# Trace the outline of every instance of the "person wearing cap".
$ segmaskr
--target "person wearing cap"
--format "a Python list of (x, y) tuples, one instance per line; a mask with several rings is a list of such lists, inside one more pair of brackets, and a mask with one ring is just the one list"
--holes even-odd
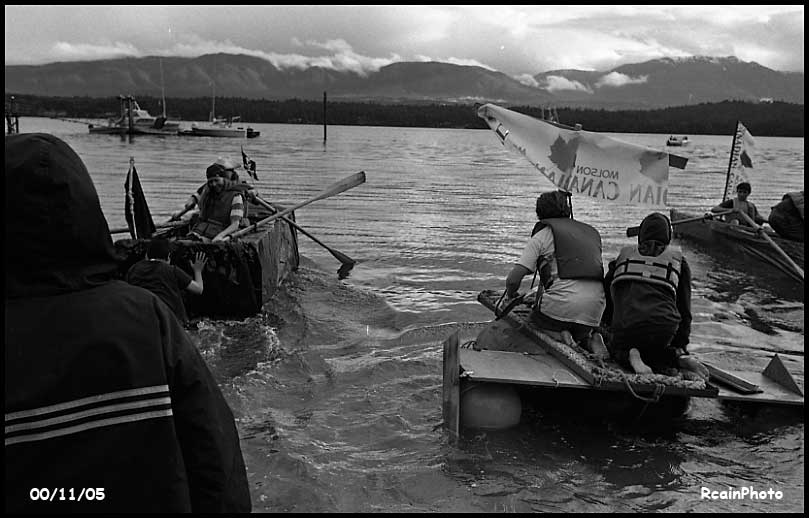
[(725, 221), (729, 223), (749, 226), (747, 220), (737, 213), (739, 212), (745, 212), (756, 224), (760, 225), (767, 222), (759, 213), (756, 207), (752, 202), (748, 201), (748, 197), (751, 192), (751, 185), (747, 182), (740, 182), (736, 188), (737, 196), (722, 202), (711, 209), (712, 213), (733, 209), (735, 212), (725, 215)]
[(584, 342), (584, 346), (600, 356), (606, 355), (606, 350), (593, 351), (594, 338), (601, 339), (592, 331), (599, 326), (605, 306), (601, 239), (597, 230), (591, 226), (573, 219), (568, 194), (564, 191), (549, 191), (541, 194), (537, 199), (536, 208), (537, 222), (519, 260), (513, 267), (506, 279), (506, 289), (501, 307), (505, 307), (517, 296), (522, 280), (526, 275), (537, 272), (539, 276), (538, 287), (531, 318), (538, 327), (565, 341)]
[[(206, 177), (209, 178), (213, 175), (216, 176), (221, 176), (233, 182), (238, 182), (239, 178), (236, 170), (241, 166), (229, 158), (224, 158), (220, 156), (206, 171)], [(207, 185), (207, 182), (199, 187), (195, 192), (191, 194), (183, 208), (173, 213), (169, 221), (175, 221), (180, 220), (183, 215), (192, 210), (198, 205), (203, 191)]]
[(197, 348), (169, 307), (154, 293), (117, 279), (119, 263), (97, 193), (86, 167), (74, 150), (61, 140), (49, 134), (20, 134), (5, 137), (6, 238), (12, 243), (5, 251), (5, 433), (4, 438), (5, 480), (4, 503), (6, 514), (41, 513), (245, 513), (251, 510), (249, 486), (234, 417), (218, 385)]
[(622, 248), (617, 258), (608, 264), (608, 269), (604, 282), (608, 300), (603, 322), (611, 328), (612, 340), (608, 346), (613, 357), (619, 364), (640, 374), (653, 373), (675, 375), (680, 368), (685, 378), (695, 380), (708, 378), (707, 369), (687, 354), (692, 319), (691, 306), (691, 274), (689, 266), (679, 248), (670, 245), (672, 230), (668, 217), (659, 213), (652, 213), (645, 217), (640, 226), (637, 245)]

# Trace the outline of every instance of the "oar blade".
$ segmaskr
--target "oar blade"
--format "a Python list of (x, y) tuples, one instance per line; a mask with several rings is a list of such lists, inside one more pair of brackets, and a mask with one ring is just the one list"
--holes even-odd
[(357, 186), (365, 182), (366, 178), (364, 171), (351, 175), (335, 183), (319, 195), (312, 199), (312, 201), (327, 198), (340, 193)]

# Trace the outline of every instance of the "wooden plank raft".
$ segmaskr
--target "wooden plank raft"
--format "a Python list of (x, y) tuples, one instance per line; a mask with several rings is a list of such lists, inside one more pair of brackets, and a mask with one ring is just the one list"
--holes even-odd
[[(555, 339), (534, 326), (530, 320), (530, 307), (520, 304), (501, 319), (520, 332), (508, 339), (515, 342), (528, 338), (531, 343), (521, 345), (518, 349), (526, 352), (519, 353), (502, 351), (461, 349), (458, 356), (461, 369), (472, 380), (554, 387), (591, 389), (660, 396), (665, 395), (715, 398), (727, 401), (738, 401), (803, 406), (803, 394), (777, 355), (762, 373), (729, 371), (708, 364), (712, 383), (684, 380), (680, 378), (656, 374), (637, 374), (629, 372), (613, 361), (600, 361), (591, 353), (578, 346), (570, 346)], [(478, 296), (478, 301), (493, 311), (502, 293), (491, 290), (484, 290)]]
[[(661, 396), (665, 395), (711, 397), (716, 397), (718, 389), (702, 381), (689, 381), (674, 377), (657, 374), (638, 374), (628, 372), (612, 361), (600, 362), (589, 352), (580, 347), (567, 345), (553, 338), (534, 326), (530, 320), (530, 308), (525, 305), (520, 305), (501, 318), (533, 339), (535, 343), (573, 373), (589, 384), (592, 389)], [(491, 290), (484, 290), (478, 294), (478, 301), (494, 312), (501, 293)]]

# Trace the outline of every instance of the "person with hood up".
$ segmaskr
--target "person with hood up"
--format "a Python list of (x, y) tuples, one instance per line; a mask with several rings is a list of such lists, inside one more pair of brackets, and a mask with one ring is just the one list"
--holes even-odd
[(679, 249), (670, 245), (672, 234), (671, 223), (664, 214), (652, 213), (644, 218), (640, 226), (637, 246), (624, 246), (616, 259), (609, 263), (604, 282), (608, 300), (603, 322), (611, 327), (612, 340), (608, 347), (614, 359), (620, 364), (640, 374), (654, 373), (676, 375), (679, 368), (686, 379), (707, 379), (708, 373), (706, 368), (688, 355), (686, 348), (689, 341), (692, 317), (691, 308), (691, 272), (687, 262)]
[(795, 241), (804, 242), (805, 237), (804, 216), (804, 190), (786, 193), (783, 197), (781, 202), (771, 208), (771, 212), (768, 218), (769, 224), (778, 235), (786, 239)]
[(5, 366), (5, 511), (53, 513), (249, 512), (251, 508), (248, 482), (233, 414), (195, 345), (167, 305), (150, 291), (115, 279), (118, 266), (110, 233), (93, 183), (82, 160), (65, 142), (49, 134), (22, 134), (5, 137), (6, 257)]

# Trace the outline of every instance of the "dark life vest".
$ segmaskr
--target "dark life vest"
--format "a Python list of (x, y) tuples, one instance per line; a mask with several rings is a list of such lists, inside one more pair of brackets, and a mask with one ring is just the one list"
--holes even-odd
[[(218, 196), (209, 201), (209, 197), (216, 196), (211, 190), (206, 188), (203, 192), (200, 198), (200, 216), (198, 226), (203, 223), (206, 223), (205, 227), (211, 227), (211, 229), (200, 232), (201, 227), (194, 230), (208, 237), (214, 237), (223, 229), (230, 225), (230, 215), (234, 196), (241, 194), (246, 208), (246, 198), (245, 194), (251, 187), (246, 184), (234, 184), (226, 187), (222, 193)], [(211, 232), (213, 232), (213, 236), (208, 236)], [(219, 231), (214, 230), (219, 227)]]
[(675, 298), (679, 283), (681, 272), (683, 256), (679, 249), (668, 247), (659, 256), (647, 256), (640, 254), (637, 246), (627, 246), (622, 249), (616, 261), (614, 277), (610, 289), (618, 282), (630, 281), (645, 282), (664, 286), (670, 289)]
[[(603, 280), (604, 275), (602, 259), (602, 243), (598, 231), (591, 226), (568, 218), (547, 218), (536, 223), (532, 232), (532, 236), (548, 225), (553, 232), (558, 277), (566, 279), (586, 279)], [(542, 265), (538, 265), (538, 269), (542, 270)]]

